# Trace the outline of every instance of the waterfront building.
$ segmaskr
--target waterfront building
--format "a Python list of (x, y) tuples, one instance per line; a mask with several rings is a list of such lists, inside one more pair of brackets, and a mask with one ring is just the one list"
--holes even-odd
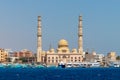
[(104, 56), (105, 58), (104, 54), (96, 54), (95, 57), (96, 62), (98, 62), (102, 63), (103, 61)]
[(87, 62), (95, 62), (95, 58), (96, 52), (95, 54), (86, 52), (84, 61)]
[(36, 58), (32, 52), (26, 49), (24, 49), (22, 50), (17, 52), (13, 52), (11, 57), (9, 57), (11, 62), (16, 62), (14, 63), (18, 62), (25, 63), (36, 62)]
[(20, 57), (18, 58), (25, 57), (33, 57), (33, 53), (30, 51), (26, 49), (22, 50), (18, 52), (14, 52), (13, 54), (13, 57)]
[(94, 51), (91, 53), (86, 52), (85, 56), (85, 60), (83, 61), (88, 62), (98, 62), (102, 63), (103, 61), (104, 56), (105, 58), (104, 54), (98, 54)]
[(8, 52), (4, 49), (0, 49), (0, 62), (6, 62), (8, 57)]
[(116, 55), (117, 57), (116, 52), (109, 52), (107, 55), (108, 62), (109, 61), (116, 61)]
[(46, 56), (46, 64), (49, 65), (56, 65), (61, 62), (65, 63), (72, 62), (82, 62), (83, 60), (83, 56), (79, 53), (78, 53), (77, 49), (72, 49), (72, 51), (70, 51), (69, 46), (67, 41), (63, 39), (61, 39), (58, 43), (58, 47), (56, 51), (55, 52), (55, 48), (54, 50), (53, 48), (48, 51), (47, 52), (45, 58)]
[(82, 25), (82, 16), (79, 16), (78, 32), (78, 49), (74, 49), (70, 50), (69, 47), (68, 41), (64, 39), (61, 39), (58, 43), (58, 48), (56, 49), (51, 48), (51, 49), (45, 52), (42, 51), (42, 33), (41, 35), (42, 31), (41, 22), (41, 18), (42, 17), (38, 16), (38, 25), (37, 40), (37, 62), (46, 63), (48, 65), (58, 65), (58, 63), (63, 62), (63, 63), (74, 62), (82, 62), (83, 60), (83, 40)]

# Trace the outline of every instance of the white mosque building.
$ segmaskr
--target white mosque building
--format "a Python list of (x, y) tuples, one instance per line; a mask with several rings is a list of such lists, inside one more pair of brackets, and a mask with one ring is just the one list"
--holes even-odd
[(58, 43), (58, 48), (56, 49), (51, 48), (51, 49), (45, 52), (42, 50), (42, 33), (41, 20), (41, 16), (38, 16), (38, 25), (37, 40), (37, 62), (46, 63), (44, 64), (51, 65), (58, 65), (58, 63), (62, 62), (66, 63), (71, 62), (82, 62), (83, 60), (83, 40), (82, 25), (82, 16), (79, 16), (78, 32), (78, 49), (74, 49), (70, 50), (69, 47), (68, 41), (64, 39), (61, 39)]

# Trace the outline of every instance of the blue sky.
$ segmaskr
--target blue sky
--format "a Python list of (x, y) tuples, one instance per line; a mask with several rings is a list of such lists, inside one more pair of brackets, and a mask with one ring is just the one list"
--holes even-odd
[(53, 48), (57, 49), (58, 42), (59, 40), (64, 38), (68, 41), (70, 49), (79, 47), (77, 42), (78, 40), (77, 32), (78, 30), (78, 16), (81, 14), (83, 17), (83, 23), (84, 47), (84, 51), (88, 51), (90, 52), (94, 50), (98, 53), (101, 53), (106, 54), (111, 51), (115, 51), (118, 54), (120, 54), (120, 36), (119, 38), (120, 30), (120, 8), (120, 0), (69, 0), (0, 0), (0, 47), (3, 48), (9, 48), (13, 50), (14, 51), (19, 51), (23, 49), (27, 49), (36, 52), (36, 47), (37, 35), (36, 37), (37, 31), (37, 16), (42, 16), (42, 24), (43, 46), (43, 50), (48, 50), (50, 45), (51, 44)]

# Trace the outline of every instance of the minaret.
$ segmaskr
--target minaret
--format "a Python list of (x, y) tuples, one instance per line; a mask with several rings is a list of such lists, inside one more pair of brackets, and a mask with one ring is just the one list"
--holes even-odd
[(78, 53), (82, 55), (83, 53), (83, 40), (82, 27), (82, 16), (79, 16), (79, 20), (78, 31)]
[(42, 48), (42, 38), (41, 25), (41, 16), (38, 16), (38, 25), (37, 38), (37, 62), (41, 62), (42, 60), (41, 61)]

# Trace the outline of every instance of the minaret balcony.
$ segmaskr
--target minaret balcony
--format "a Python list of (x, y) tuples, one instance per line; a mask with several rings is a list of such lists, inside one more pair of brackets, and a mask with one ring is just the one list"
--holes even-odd
[(83, 36), (83, 34), (78, 34), (78, 36)]
[(43, 35), (38, 35), (36, 36), (41, 37)]

